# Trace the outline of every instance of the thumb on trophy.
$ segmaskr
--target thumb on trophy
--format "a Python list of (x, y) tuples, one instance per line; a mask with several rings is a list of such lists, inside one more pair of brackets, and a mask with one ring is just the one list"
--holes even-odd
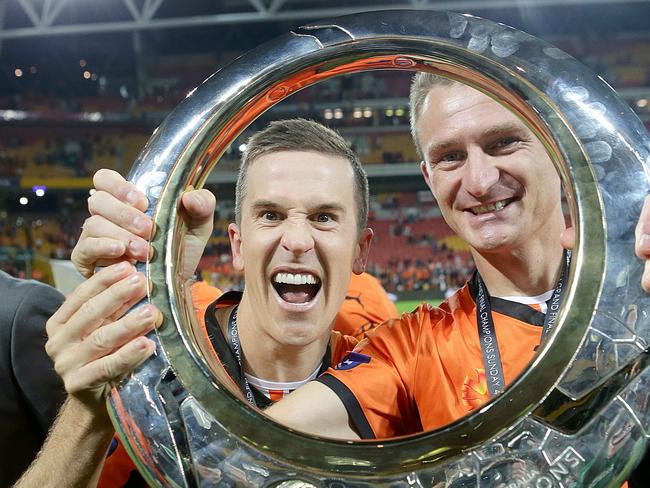
[(213, 229), (214, 215), (216, 203), (216, 198), (210, 191), (205, 189), (195, 190), (192, 187), (181, 195), (179, 212), (187, 227), (187, 233), (184, 239), (184, 254), (183, 277), (185, 280), (191, 278), (195, 272), (211, 234)]

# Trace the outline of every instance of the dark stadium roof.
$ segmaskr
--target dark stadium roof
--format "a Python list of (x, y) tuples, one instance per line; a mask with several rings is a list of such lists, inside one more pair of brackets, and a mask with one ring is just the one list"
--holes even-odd
[[(360, 10), (401, 7), (452, 10), (471, 13), (502, 22), (553, 42), (556, 38), (606, 39), (650, 35), (650, 2), (637, 0), (363, 0), (340, 2), (325, 0), (76, 0), (0, 0), (0, 95), (68, 89), (75, 93), (82, 93), (89, 88), (78, 75), (80, 59), (88, 60), (95, 72), (107, 77), (125, 79), (134, 77), (140, 63), (150, 66), (160, 55), (246, 51), (309, 20), (340, 15)], [(15, 67), (21, 67), (24, 71), (34, 67), (38, 74), (18, 80), (13, 76)], [(135, 56), (136, 45), (140, 55)]]

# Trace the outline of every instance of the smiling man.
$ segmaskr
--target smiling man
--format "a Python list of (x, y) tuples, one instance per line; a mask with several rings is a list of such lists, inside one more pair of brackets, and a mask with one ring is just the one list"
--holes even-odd
[[(562, 211), (560, 177), (541, 143), (515, 115), (487, 96), (467, 86), (430, 74), (416, 74), (411, 89), (411, 120), (413, 137), (424, 159), (421, 165), (422, 175), (436, 199), (446, 221), (454, 231), (469, 243), (477, 270), (469, 282), (437, 309), (424, 304), (415, 311), (375, 328), (344, 362), (267, 410), (274, 419), (299, 430), (340, 438), (385, 438), (439, 428), (462, 417), (494, 397), (527, 367), (543, 337), (553, 326), (556, 314), (547, 312), (548, 304), (562, 299), (570, 253), (563, 248), (572, 246), (572, 232), (566, 228)], [(637, 256), (648, 260), (647, 225), (650, 206), (647, 199), (637, 229)], [(641, 285), (649, 292), (650, 276), (647, 266)]]

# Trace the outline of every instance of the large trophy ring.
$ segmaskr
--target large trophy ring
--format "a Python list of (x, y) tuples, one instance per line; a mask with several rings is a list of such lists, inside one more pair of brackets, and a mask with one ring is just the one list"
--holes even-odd
[[(649, 389), (650, 298), (639, 287), (644, 264), (634, 256), (634, 229), (649, 184), (650, 138), (640, 121), (604, 81), (561, 50), (523, 32), (473, 16), (449, 13), (398, 10), (362, 14), (306, 25), (248, 53), (210, 77), (166, 118), (142, 151), (129, 177), (148, 196), (155, 225), (152, 259), (143, 266), (151, 285), (149, 300), (163, 312), (164, 324), (149, 337), (157, 343), (157, 353), (112, 391), (108, 404), (119, 434), (148, 482), (153, 486), (188, 487), (236, 486), (293, 487), (522, 486), (619, 486), (645, 450), (650, 428)], [(502, 394), (479, 410), (442, 429), (413, 436), (372, 442), (348, 442), (318, 438), (287, 429), (249, 407), (229, 390), (209, 344), (194, 323), (191, 301), (177, 270), (181, 269), (183, 224), (176, 211), (180, 194), (191, 185), (199, 188), (230, 143), (260, 114), (294, 92), (331, 76), (369, 70), (431, 71), (464, 83), (491, 96), (520, 117), (542, 141), (562, 177), (577, 239), (568, 286), (558, 324), (527, 370)]]

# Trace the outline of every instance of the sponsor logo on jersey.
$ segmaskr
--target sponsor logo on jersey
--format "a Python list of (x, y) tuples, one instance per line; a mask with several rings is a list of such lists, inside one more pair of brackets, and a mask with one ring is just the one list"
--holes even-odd
[(353, 352), (349, 352), (343, 359), (334, 369), (339, 370), (348, 370), (353, 368), (361, 364), (370, 362), (371, 358), (364, 354)]

